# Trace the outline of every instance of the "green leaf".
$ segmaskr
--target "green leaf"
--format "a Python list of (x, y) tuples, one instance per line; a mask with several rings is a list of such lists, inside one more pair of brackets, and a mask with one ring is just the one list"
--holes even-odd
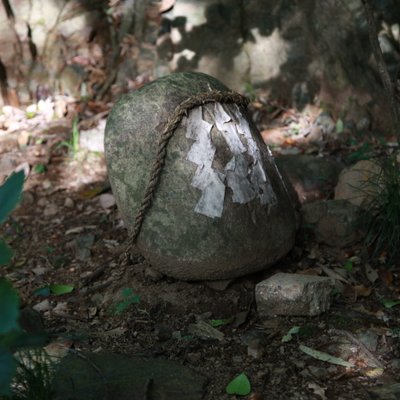
[(342, 133), (344, 129), (344, 124), (343, 120), (339, 118), (336, 123), (336, 129), (335, 129), (338, 134)]
[(293, 326), (288, 332), (284, 337), (283, 335), (281, 342), (285, 343), (291, 341), (293, 337), (293, 334), (298, 334), (300, 330), (300, 327), (298, 326)]
[(34, 290), (33, 293), (33, 294), (37, 296), (41, 296), (46, 297), (50, 295), (51, 293), (49, 286), (44, 286)]
[(344, 269), (349, 272), (352, 272), (353, 268), (353, 262), (349, 260), (347, 260), (343, 266)]
[(140, 296), (134, 295), (133, 292), (132, 288), (127, 287), (123, 288), (121, 294), (121, 295), (125, 299), (115, 304), (110, 308), (110, 312), (113, 314), (118, 315), (122, 314), (129, 306), (135, 303), (139, 303), (140, 301)]
[(251, 386), (248, 377), (243, 373), (242, 373), (236, 377), (228, 384), (226, 388), (226, 392), (229, 394), (235, 394), (244, 396), (249, 394), (251, 390)]
[(68, 285), (53, 284), (49, 286), (51, 293), (55, 295), (61, 295), (65, 294), (70, 293), (74, 290), (74, 286)]
[(226, 325), (231, 323), (234, 321), (234, 317), (229, 317), (231, 318), (223, 319), (212, 319), (207, 322), (213, 327), (216, 328), (220, 326)]
[(0, 265), (4, 265), (8, 264), (11, 260), (13, 255), (13, 252), (11, 248), (5, 243), (3, 239), (0, 238)]
[(332, 364), (338, 365), (351, 368), (355, 367), (355, 365), (354, 364), (337, 357), (331, 355), (327, 353), (318, 351), (304, 345), (300, 345), (299, 348), (301, 351), (310, 356), (321, 361), (328, 362)]
[(126, 287), (122, 289), (122, 296), (126, 298), (131, 296), (132, 294), (133, 296), (133, 289), (128, 287)]
[(13, 378), (16, 371), (17, 364), (11, 352), (4, 348), (0, 348), (0, 395), (10, 395), (10, 384)]
[(34, 290), (33, 294), (37, 296), (43, 296), (45, 297), (51, 295), (49, 294), (57, 295), (61, 295), (69, 293), (73, 291), (74, 290), (74, 286), (69, 285), (53, 284), (51, 285), (47, 285)]
[(19, 172), (11, 174), (10, 176), (0, 188), (0, 223), (4, 222), (7, 217), (16, 206), (18, 203), (22, 190), (25, 176), (23, 171), (19, 171)]
[(400, 304), (400, 300), (383, 299), (382, 302), (382, 303), (386, 309), (387, 308), (390, 309), (399, 304)]
[(34, 166), (34, 172), (38, 173), (39, 174), (44, 173), (46, 170), (46, 166), (44, 164), (40, 163)]
[(0, 278), (0, 335), (19, 328), (18, 322), (19, 310), (19, 300), (18, 295), (16, 291), (9, 282), (4, 279), (5, 278)]

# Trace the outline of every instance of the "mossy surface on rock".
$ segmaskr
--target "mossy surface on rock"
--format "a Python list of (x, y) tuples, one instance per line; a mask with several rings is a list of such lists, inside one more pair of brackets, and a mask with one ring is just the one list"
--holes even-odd
[[(166, 162), (151, 206), (147, 213), (137, 241), (138, 248), (154, 267), (167, 275), (188, 280), (229, 278), (253, 272), (271, 264), (288, 252), (293, 245), (295, 230), (295, 218), (294, 211), (285, 186), (273, 159), (255, 127), (248, 121), (245, 111), (236, 105), (208, 103), (192, 109), (183, 119), (168, 144)], [(168, 117), (181, 102), (189, 97), (212, 90), (227, 91), (227, 88), (213, 78), (203, 74), (191, 73), (181, 73), (160, 79), (122, 98), (110, 113), (106, 128), (105, 149), (110, 180), (120, 211), (127, 226), (132, 227), (139, 206), (142, 200), (156, 154), (159, 137)]]

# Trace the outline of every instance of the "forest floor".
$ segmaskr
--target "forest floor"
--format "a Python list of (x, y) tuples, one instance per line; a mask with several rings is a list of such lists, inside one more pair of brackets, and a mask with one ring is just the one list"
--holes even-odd
[[(366, 262), (361, 243), (345, 250), (320, 244), (312, 237), (299, 234), (294, 248), (288, 255), (266, 271), (227, 282), (182, 282), (160, 275), (143, 261), (124, 270), (118, 263), (118, 257), (124, 250), (127, 233), (111, 195), (103, 153), (89, 151), (75, 146), (71, 138), (72, 118), (62, 119), (32, 130), (25, 143), (0, 154), (3, 159), (7, 154), (20, 164), (28, 162), (30, 168), (21, 205), (0, 231), (15, 251), (15, 260), (3, 272), (19, 291), (23, 307), (37, 310), (42, 317), (46, 331), (52, 334), (52, 343), (61, 353), (69, 349), (94, 352), (104, 351), (128, 355), (173, 360), (196, 371), (206, 378), (205, 400), (240, 398), (226, 393), (225, 388), (234, 377), (244, 372), (251, 382), (251, 394), (245, 398), (249, 400), (274, 399), (400, 399), (400, 306), (396, 306), (399, 299), (400, 277), (399, 266), (388, 269), (383, 260)], [(327, 270), (336, 271), (341, 268), (343, 273), (334, 276), (343, 283), (344, 291), (337, 295), (330, 310), (316, 317), (278, 317), (263, 319), (257, 313), (254, 295), (255, 284), (279, 271), (326, 276)], [(327, 141), (322, 145), (299, 147), (294, 141), (287, 140), (277, 151), (288, 151), (345, 158), (352, 150), (348, 142)], [(355, 367), (346, 367), (315, 359), (301, 350), (300, 345), (328, 353), (352, 363)], [(222, 333), (221, 338), (199, 337), (192, 328), (200, 321), (207, 321)], [(71, 293), (57, 295), (42, 289), (57, 284), (71, 286)], [(81, 121), (88, 121), (97, 113), (80, 112)], [(19, 138), (25, 129), (16, 127), (12, 134)], [(282, 340), (293, 327), (300, 327), (291, 337)], [(261, 102), (253, 108), (268, 114)], [(357, 152), (364, 144), (358, 140)], [(370, 136), (364, 137), (375, 144)]]

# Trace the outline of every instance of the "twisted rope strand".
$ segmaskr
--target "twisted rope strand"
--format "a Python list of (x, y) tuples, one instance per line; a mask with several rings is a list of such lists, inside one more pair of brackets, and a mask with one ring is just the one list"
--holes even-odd
[(211, 91), (192, 96), (180, 103), (168, 118), (159, 139), (157, 153), (151, 169), (150, 177), (141, 203), (136, 215), (133, 227), (129, 235), (127, 248), (122, 256), (121, 262), (124, 266), (128, 264), (130, 255), (138, 237), (145, 217), (150, 207), (160, 179), (165, 162), (167, 151), (167, 146), (175, 131), (184, 116), (187, 116), (188, 111), (198, 106), (212, 102), (217, 103), (231, 103), (246, 106), (250, 103), (248, 99), (238, 93), (232, 92)]

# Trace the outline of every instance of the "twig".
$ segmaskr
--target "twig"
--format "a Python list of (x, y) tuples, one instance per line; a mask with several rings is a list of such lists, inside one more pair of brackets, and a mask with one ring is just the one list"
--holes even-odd
[(387, 98), (389, 102), (393, 120), (393, 126), (398, 138), (400, 135), (400, 114), (395, 95), (395, 88), (388, 72), (387, 68), (378, 40), (378, 34), (370, 0), (362, 0), (367, 20), (368, 31), (373, 53), (377, 63), (379, 72), (383, 83)]

